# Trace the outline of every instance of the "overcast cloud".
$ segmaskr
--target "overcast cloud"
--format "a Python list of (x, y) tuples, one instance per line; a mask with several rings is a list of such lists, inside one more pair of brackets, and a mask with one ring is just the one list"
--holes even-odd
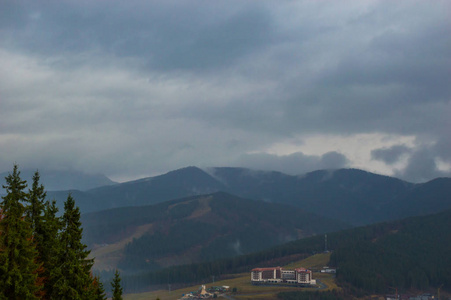
[(185, 166), (240, 166), (298, 174), (318, 169), (356, 167), (417, 182), (426, 181), (438, 176), (451, 176), (451, 6), (449, 1), (107, 1), (0, 1), (0, 171), (9, 171), (15, 161), (23, 168), (71, 169), (104, 174), (115, 180), (123, 180), (158, 174)]

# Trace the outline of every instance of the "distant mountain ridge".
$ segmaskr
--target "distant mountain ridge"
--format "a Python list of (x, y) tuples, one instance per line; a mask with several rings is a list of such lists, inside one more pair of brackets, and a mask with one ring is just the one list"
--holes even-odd
[[(45, 187), (47, 191), (76, 190), (84, 191), (98, 187), (112, 185), (117, 183), (102, 174), (91, 174), (78, 171), (38, 169), (40, 176), (40, 181)], [(22, 169), (20, 174), (22, 179), (27, 181), (29, 187), (32, 183), (32, 178), (36, 171), (36, 169)], [(9, 175), (9, 172), (0, 173), (0, 187), (5, 184), (5, 177)]]
[[(245, 198), (292, 205), (316, 214), (355, 225), (369, 224), (381, 221), (437, 212), (451, 207), (451, 178), (443, 178), (420, 184), (409, 183), (398, 179), (355, 169), (321, 170), (308, 173), (303, 176), (293, 176), (277, 172), (256, 171), (243, 168), (211, 168), (205, 171), (196, 167), (188, 167), (158, 176), (94, 189), (84, 192), (76, 191), (72, 193), (83, 213), (118, 207), (148, 205), (179, 198), (222, 191)], [(53, 192), (48, 195), (57, 199), (61, 205), (67, 196), (67, 192)]]

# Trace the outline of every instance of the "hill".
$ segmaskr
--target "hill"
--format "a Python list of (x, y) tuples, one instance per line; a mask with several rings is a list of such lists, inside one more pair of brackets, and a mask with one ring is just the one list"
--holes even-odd
[[(46, 190), (50, 191), (73, 190), (78, 190), (83, 191), (102, 186), (107, 186), (116, 184), (117, 183), (111, 180), (103, 174), (90, 174), (82, 172), (74, 171), (53, 170), (39, 169), (41, 183), (45, 186)], [(32, 178), (36, 170), (29, 169), (21, 170), (21, 178), (30, 183), (32, 182)], [(0, 187), (5, 184), (5, 178), (10, 172), (4, 172), (0, 174)]]
[[(110, 186), (106, 186), (86, 191), (72, 191), (82, 212), (91, 212), (117, 207), (149, 205), (180, 198), (222, 191), (245, 198), (292, 205), (322, 216), (339, 220), (356, 226), (428, 213), (434, 213), (451, 207), (451, 200), (448, 196), (451, 191), (451, 178), (441, 178), (420, 184), (413, 184), (394, 178), (375, 174), (356, 169), (322, 170), (309, 173), (302, 176), (292, 176), (277, 172), (256, 171), (242, 168), (213, 168), (205, 171), (195, 167), (188, 167), (162, 175)], [(57, 199), (61, 205), (67, 196), (67, 192), (51, 192), (48, 197)]]
[(85, 230), (84, 240), (93, 248), (92, 256), (96, 257), (96, 268), (101, 269), (111, 269), (119, 266), (123, 271), (133, 272), (157, 269), (168, 266), (219, 259), (253, 252), (290, 241), (320, 233), (346, 228), (350, 225), (317, 216), (299, 209), (284, 205), (240, 198), (229, 194), (219, 192), (207, 195), (197, 196), (170, 201), (150, 206), (121, 208), (82, 215), (82, 220)]
[[(337, 268), (337, 279), (339, 284), (347, 293), (360, 296), (372, 294), (380, 294), (393, 292), (392, 287), (396, 287), (400, 292), (437, 290), (440, 286), (444, 291), (451, 292), (451, 236), (448, 231), (451, 226), (451, 209), (438, 214), (409, 218), (402, 220), (365, 226), (328, 234), (329, 248), (333, 250), (329, 264)], [(204, 263), (172, 267), (167, 269), (134, 276), (125, 276), (124, 285), (127, 291), (131, 292), (150, 287), (155, 284), (180, 283), (200, 283), (214, 276), (219, 279), (223, 277), (228, 278), (230, 274), (246, 272), (256, 267), (283, 265), (293, 260), (297, 260), (322, 251), (324, 241), (322, 236), (316, 236), (294, 241), (263, 251), (227, 259)]]

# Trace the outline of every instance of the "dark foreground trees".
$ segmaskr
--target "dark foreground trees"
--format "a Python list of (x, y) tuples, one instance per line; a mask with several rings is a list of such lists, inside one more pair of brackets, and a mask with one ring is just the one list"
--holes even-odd
[(14, 165), (13, 172), (6, 177), (6, 185), (2, 187), (7, 191), (0, 204), (0, 299), (106, 299), (102, 284), (97, 277), (95, 280), (90, 272), (94, 261), (88, 258), (89, 252), (81, 241), (82, 235), (82, 229), (80, 219), (80, 212), (70, 194), (65, 203), (63, 217), (57, 217), (58, 210), (54, 201), (45, 200), (46, 194), (44, 188), (39, 182), (39, 173), (35, 172), (31, 189), (25, 191), (27, 185), (25, 181), (21, 180), (17, 165)]
[(123, 288), (121, 286), (120, 282), (121, 280), (120, 275), (117, 269), (116, 269), (113, 280), (111, 283), (113, 296), (112, 300), (120, 300), (124, 299), (122, 297)]
[(3, 199), (0, 205), (1, 210), (0, 231), (0, 299), (37, 299), (42, 288), (42, 284), (38, 279), (38, 275), (41, 265), (38, 259), (38, 254), (33, 237), (33, 232), (30, 222), (24, 218), (26, 209), (23, 203), (27, 196), (25, 189), (27, 187), (26, 182), (20, 179), (18, 168), (14, 166), (13, 172), (6, 177), (6, 185), (2, 187), (6, 190), (7, 195), (1, 198)]

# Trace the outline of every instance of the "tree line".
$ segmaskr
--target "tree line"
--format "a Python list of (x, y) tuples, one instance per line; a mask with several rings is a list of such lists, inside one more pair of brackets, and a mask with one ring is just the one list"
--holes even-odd
[[(0, 204), (0, 299), (19, 299), (23, 300), (36, 299), (107, 299), (104, 287), (99, 277), (93, 275), (92, 267), (95, 260), (88, 258), (90, 251), (82, 241), (82, 228), (80, 220), (80, 210), (75, 204), (73, 197), (69, 194), (64, 204), (64, 213), (59, 217), (55, 200), (47, 200), (44, 186), (40, 182), (40, 176), (38, 171), (33, 175), (31, 188), (27, 189), (27, 182), (21, 179), (18, 166), (14, 165), (13, 171), (6, 178), (6, 184), (2, 187), (7, 191)], [(117, 270), (112, 283), (114, 300), (122, 299), (122, 288)]]

